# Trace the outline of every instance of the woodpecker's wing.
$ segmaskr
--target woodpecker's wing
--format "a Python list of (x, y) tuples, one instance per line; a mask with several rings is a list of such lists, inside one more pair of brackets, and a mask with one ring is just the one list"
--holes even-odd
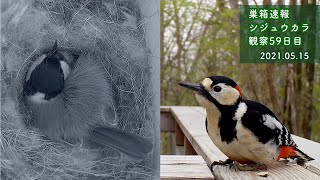
[(252, 101), (248, 100), (244, 100), (244, 104), (245, 103), (247, 107), (247, 111), (245, 113), (242, 118), (242, 124), (251, 131), (257, 136), (260, 142), (265, 144), (271, 140), (275, 142), (278, 146), (292, 146), (296, 147), (296, 145), (293, 140), (290, 133), (285, 126), (281, 124), (273, 112), (265, 106), (257, 102)]
[(142, 159), (146, 157), (148, 153), (152, 150), (153, 146), (151, 142), (146, 139), (141, 137), (115, 128), (109, 127), (98, 127), (100, 128), (95, 128), (90, 135), (90, 141), (91, 141), (100, 145), (104, 146), (108, 146), (114, 148), (127, 155), (130, 157), (137, 159)]

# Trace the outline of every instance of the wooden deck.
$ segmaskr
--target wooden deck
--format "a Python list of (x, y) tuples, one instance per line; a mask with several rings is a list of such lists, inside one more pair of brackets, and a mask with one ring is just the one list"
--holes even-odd
[(161, 162), (161, 179), (165, 180), (174, 179), (198, 179), (207, 180), (214, 179), (214, 177), (211, 172), (206, 163), (201, 156), (197, 155), (187, 156), (180, 155), (176, 156), (172, 155), (162, 155), (160, 160)]
[[(178, 148), (175, 153), (178, 154), (182, 152), (187, 155), (200, 155), (209, 167), (213, 161), (225, 160), (226, 156), (212, 143), (205, 129), (205, 122), (206, 114), (204, 109), (200, 107), (170, 106), (170, 107), (161, 107), (161, 130), (174, 132), (175, 136), (174, 142)], [(283, 164), (271, 167), (268, 167), (268, 177), (263, 177), (259, 176), (257, 171), (235, 171), (229, 167), (219, 166), (215, 166), (213, 170), (213, 175), (215, 179), (266, 179), (279, 180), (288, 179), (292, 180), (299, 179), (308, 180), (306, 179), (315, 180), (320, 179), (320, 144), (303, 138), (299, 137), (293, 135), (294, 140), (298, 145), (300, 149), (315, 159), (315, 160), (308, 163), (306, 168), (296, 165), (287, 165)], [(163, 163), (161, 170), (161, 178), (164, 179), (164, 172), (167, 166)], [(179, 174), (178, 168), (175, 173)], [(174, 179), (174, 174), (171, 174), (173, 178)], [(170, 157), (165, 156), (165, 159)], [(162, 157), (161, 160), (165, 160)], [(191, 180), (194, 177), (190, 177)]]

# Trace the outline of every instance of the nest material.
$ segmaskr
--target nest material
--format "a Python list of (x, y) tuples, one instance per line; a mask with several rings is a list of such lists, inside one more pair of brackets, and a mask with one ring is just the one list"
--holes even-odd
[[(150, 52), (145, 43), (143, 24), (139, 24), (140, 18), (139, 9), (135, 1), (90, 1), (80, 0), (60, 1), (40, 0), (28, 1), (19, 0), (2, 2), (2, 32), (1, 101), (1, 179), (93, 179), (97, 178), (116, 179), (153, 179), (157, 171), (152, 157), (159, 156), (151, 153), (149, 158), (138, 163), (133, 161), (111, 148), (106, 147), (104, 150), (105, 158), (97, 159), (97, 152), (64, 142), (45, 138), (43, 133), (31, 125), (34, 120), (28, 111), (22, 95), (22, 85), (27, 71), (31, 63), (44, 52), (52, 46), (53, 42), (57, 39), (60, 46), (71, 54), (80, 55), (87, 54), (81, 58), (93, 60), (85, 63), (92, 63), (94, 69), (99, 63), (99, 70), (103, 71), (103, 76), (110, 85), (112, 94), (112, 100), (100, 99), (104, 101), (113, 102), (105, 113), (113, 116), (107, 118), (111, 124), (131, 133), (139, 135), (149, 139), (156, 145), (157, 141), (153, 134), (155, 127), (152, 117), (155, 111), (152, 107), (152, 100), (153, 96), (152, 89), (150, 63)], [(95, 58), (90, 57), (93, 53)], [(82, 114), (85, 118), (89, 116)]]

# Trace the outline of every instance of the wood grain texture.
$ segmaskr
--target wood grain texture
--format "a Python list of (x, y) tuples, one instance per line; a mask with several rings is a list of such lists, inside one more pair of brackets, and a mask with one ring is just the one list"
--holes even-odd
[(235, 170), (225, 166), (217, 166), (213, 168), (214, 175), (216, 179), (227, 179), (225, 180), (232, 179), (257, 180), (255, 179), (262, 180), (312, 180), (316, 180), (320, 179), (320, 177), (314, 173), (311, 172), (297, 165), (288, 165), (280, 164), (270, 167), (268, 167), (268, 177), (261, 177), (258, 175), (259, 171), (235, 171)]
[(161, 116), (160, 127), (160, 131), (163, 132), (175, 132), (175, 123), (176, 123), (172, 115), (168, 110), (168, 112), (166, 111), (161, 111)]
[[(299, 149), (316, 159), (316, 160), (307, 163), (307, 169), (297, 165), (287, 165), (281, 164), (268, 167), (268, 177), (262, 177), (258, 176), (257, 172), (243, 171), (239, 172), (224, 166), (214, 166), (213, 173), (216, 179), (271, 179), (273, 180), (288, 179), (292, 180), (297, 179), (304, 179), (302, 180), (311, 179), (320, 179), (320, 144), (297, 136), (293, 135), (293, 139), (299, 145)], [(227, 158), (212, 142), (207, 134), (205, 127), (205, 123), (206, 113), (204, 109), (200, 107), (172, 106), (171, 105), (170, 110), (186, 137), (192, 145), (196, 152), (203, 157), (203, 158), (209, 167), (213, 161), (224, 160)]]
[(179, 125), (180, 124), (175, 123), (175, 127), (176, 139), (176, 146), (184, 146), (184, 134)]
[(185, 180), (190, 179), (208, 179), (206, 180), (214, 179), (214, 177), (211, 172), (209, 168), (207, 167), (206, 163), (201, 156), (197, 155), (183, 156), (177, 155), (179, 156), (173, 155), (161, 155), (160, 161), (161, 163), (160, 167), (161, 171), (161, 175), (160, 175), (162, 180), (170, 179), (181, 179)]
[(172, 112), (170, 110), (170, 106), (161, 106), (160, 109), (161, 114), (163, 112)]
[(197, 154), (192, 145), (186, 137), (185, 136), (184, 141), (185, 155), (197, 155)]

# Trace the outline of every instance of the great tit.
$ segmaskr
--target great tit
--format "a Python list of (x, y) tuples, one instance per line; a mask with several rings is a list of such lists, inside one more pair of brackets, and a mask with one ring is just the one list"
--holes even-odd
[(111, 86), (105, 76), (104, 71), (99, 62), (99, 57), (91, 53), (82, 53), (76, 60), (69, 57), (65, 51), (59, 49), (56, 41), (52, 50), (38, 57), (31, 65), (26, 75), (26, 80), (24, 84), (24, 98), (32, 120), (31, 124), (37, 128), (48, 138), (52, 140), (64, 140), (70, 142), (83, 142), (91, 148), (103, 147), (108, 146), (116, 149), (130, 157), (138, 159), (145, 158), (152, 149), (153, 145), (146, 139), (136, 135), (120, 130), (106, 122), (108, 108), (111, 108), (112, 100)]

